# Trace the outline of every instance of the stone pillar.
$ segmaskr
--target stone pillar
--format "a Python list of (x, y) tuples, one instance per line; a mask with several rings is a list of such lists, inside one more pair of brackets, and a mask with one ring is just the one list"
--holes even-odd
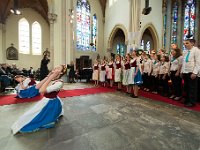
[(200, 15), (199, 11), (200, 13), (199, 9), (200, 11), (200, 1), (197, 0), (196, 3), (196, 11), (195, 15), (196, 19), (195, 26), (195, 34), (194, 39), (195, 37), (196, 43), (198, 43), (200, 46), (199, 40), (200, 40), (199, 36), (200, 36), (199, 30), (200, 32), (199, 28), (200, 22), (199, 24), (200, 18), (199, 20)]
[(65, 15), (66, 9), (65, 11), (66, 4), (65, 6), (66, 0), (56, 0), (54, 3), (54, 14), (58, 15), (57, 16), (56, 20), (54, 22), (54, 27), (53, 25), (54, 32), (53, 30), (54, 36), (53, 34), (54, 40), (53, 39), (54, 45), (54, 57), (53, 55), (54, 62), (54, 66), (61, 64), (65, 64), (66, 62), (66, 51), (65, 47), (66, 41), (65, 31), (66, 25), (65, 26), (66, 13)]
[[(74, 26), (75, 20), (74, 21), (76, 14), (75, 16), (75, 11), (73, 7), (73, 1), (71, 0), (67, 0), (66, 5), (66, 24), (65, 22), (66, 26), (66, 64), (68, 64), (72, 61), (76, 62), (75, 61), (75, 43), (76, 43), (74, 38), (75, 36), (75, 30)], [(73, 14), (73, 18), (72, 16)]]
[(183, 6), (182, 1), (179, 0), (178, 3), (178, 21), (177, 36), (177, 43), (178, 47), (182, 48), (182, 44), (183, 34), (183, 28), (182, 27), (184, 26), (182, 26), (184, 18), (183, 16), (182, 18), (183, 12), (182, 8), (183, 8), (182, 4)]
[(129, 52), (128, 48), (129, 50), (132, 46), (132, 48), (139, 47), (140, 45), (140, 38), (139, 40), (140, 34), (140, 24), (141, 8), (141, 0), (130, 0), (130, 17), (129, 30), (128, 41), (127, 52)]
[(1, 23), (0, 24), (0, 63), (6, 62), (5, 57), (6, 59), (6, 55), (5, 40), (5, 25)]
[(172, 13), (171, 15), (172, 9), (172, 2), (173, 1), (169, 0), (167, 2), (167, 19), (166, 23), (167, 21), (166, 35), (166, 47), (165, 48), (168, 53), (171, 48), (171, 22), (172, 18), (171, 20), (172, 16)]

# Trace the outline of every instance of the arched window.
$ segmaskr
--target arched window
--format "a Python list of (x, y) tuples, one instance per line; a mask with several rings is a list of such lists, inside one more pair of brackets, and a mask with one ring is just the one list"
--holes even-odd
[(97, 18), (95, 14), (93, 16), (92, 29), (92, 45), (93, 43), (92, 50), (95, 51), (96, 51), (97, 41)]
[(28, 54), (30, 54), (30, 38), (29, 29), (29, 25), (28, 21), (24, 18), (20, 19), (18, 23), (19, 41), (19, 53)]
[(166, 45), (166, 35), (167, 21), (167, 14), (166, 11), (163, 19), (163, 26), (164, 24), (163, 33), (163, 46), (165, 49)]
[(87, 0), (78, 0), (77, 3), (77, 9), (76, 7), (77, 13), (77, 29), (76, 33), (77, 37), (76, 46), (78, 50), (82, 50), (86, 51), (89, 50), (90, 46), (90, 35), (91, 37), (90, 28), (90, 6)]
[(187, 0), (185, 4), (185, 9), (184, 13), (185, 11), (184, 22), (184, 29), (183, 40), (190, 38), (194, 38), (195, 28), (196, 14), (195, 16), (196, 6), (196, 1), (194, 0)]
[(42, 52), (41, 47), (41, 35), (42, 37), (41, 32), (41, 27), (39, 23), (38, 22), (34, 22), (32, 25), (32, 54), (35, 55), (41, 55), (41, 50)]
[(125, 54), (125, 45), (120, 43), (118, 43), (116, 49), (117, 54), (120, 54), (118, 55), (124, 56)]
[(171, 43), (177, 43), (177, 29), (178, 25), (177, 27), (178, 23), (178, 1), (177, 0), (173, 3), (172, 10), (172, 28), (171, 39)]

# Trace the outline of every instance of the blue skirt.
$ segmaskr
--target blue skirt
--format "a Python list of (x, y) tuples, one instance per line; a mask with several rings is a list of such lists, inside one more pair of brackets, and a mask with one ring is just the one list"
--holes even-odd
[(143, 84), (142, 76), (140, 70), (138, 68), (138, 71), (134, 79), (134, 84), (138, 85)]
[(24, 90), (20, 90), (19, 94), (18, 92), (18, 97), (21, 98), (31, 98), (36, 96), (40, 94), (39, 91), (39, 89), (37, 89), (36, 90), (35, 85), (34, 85), (30, 87), (29, 88)]
[(49, 128), (54, 127), (54, 126), (56, 122), (60, 116), (62, 111), (62, 105), (60, 100), (58, 99), (60, 98), (53, 98), (55, 99), (50, 99), (46, 105), (43, 108), (39, 114), (32, 119), (31, 122), (30, 122), (23, 127), (21, 128), (19, 132), (23, 132), (21, 133), (28, 132), (33, 132), (43, 128)]

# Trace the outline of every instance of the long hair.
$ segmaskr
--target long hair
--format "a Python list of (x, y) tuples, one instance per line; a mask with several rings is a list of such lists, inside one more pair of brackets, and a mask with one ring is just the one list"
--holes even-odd
[(181, 49), (177, 48), (173, 50), (176, 52), (176, 53), (174, 57), (175, 59), (181, 56), (182, 54), (182, 53)]

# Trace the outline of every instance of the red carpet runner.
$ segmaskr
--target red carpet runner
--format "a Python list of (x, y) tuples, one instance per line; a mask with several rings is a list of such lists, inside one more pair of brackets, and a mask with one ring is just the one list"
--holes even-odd
[[(144, 96), (142, 97), (148, 98), (153, 100), (167, 103), (181, 107), (184, 107), (184, 106), (185, 105), (179, 102), (181, 101), (175, 101), (171, 99), (167, 98), (169, 97), (164, 97), (158, 94), (154, 94), (149, 92), (147, 92), (140, 90), (139, 93), (139, 95)], [(200, 105), (198, 104), (194, 107), (185, 107), (186, 108), (191, 110), (200, 111)]]
[[(112, 89), (101, 87), (96, 87), (92, 88), (79, 89), (67, 90), (61, 90), (59, 94), (60, 99), (61, 98), (77, 96), (90, 94), (94, 94), (110, 92), (114, 92), (115, 90), (116, 89)], [(4, 96), (0, 96), (0, 106), (5, 105), (21, 103), (30, 102), (39, 101), (42, 97), (42, 95), (33, 98), (27, 99), (19, 99), (13, 98), (17, 95), (6, 95)], [(139, 94), (140, 96), (151, 99), (152, 100), (168, 103), (174, 105), (181, 107), (184, 107), (184, 106), (185, 105), (179, 102), (173, 100), (166, 97), (161, 96), (156, 94), (153, 94), (149, 92), (145, 92), (141, 90), (140, 89)], [(192, 108), (185, 107), (185, 108), (192, 109), (190, 110), (200, 111), (200, 105), (198, 104), (194, 107), (190, 107)]]
[[(93, 88), (76, 89), (70, 90), (61, 90), (59, 93), (59, 97), (61, 98), (77, 96), (90, 94), (94, 94), (110, 92), (114, 92), (116, 90), (102, 87), (95, 87)], [(39, 101), (43, 96), (41, 95), (33, 98), (23, 99), (15, 98), (16, 95), (2, 95), (4, 96), (0, 96), (0, 106), (5, 105), (21, 103), (30, 102)]]

